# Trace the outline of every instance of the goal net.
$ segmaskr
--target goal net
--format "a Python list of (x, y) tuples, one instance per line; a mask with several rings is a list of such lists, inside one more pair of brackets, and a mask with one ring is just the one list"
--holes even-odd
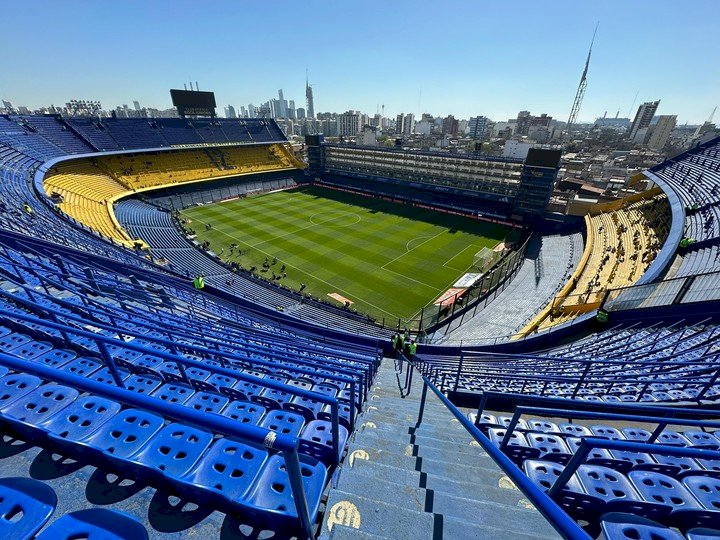
[(473, 262), (473, 267), (481, 272), (487, 271), (501, 256), (501, 252), (485, 247), (484, 247), (474, 255)]

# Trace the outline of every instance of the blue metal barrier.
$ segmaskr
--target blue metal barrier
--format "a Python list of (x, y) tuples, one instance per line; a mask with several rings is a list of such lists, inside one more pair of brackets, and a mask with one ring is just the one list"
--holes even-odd
[[(422, 423), (428, 387), (432, 391), (489, 456), (494, 459), (512, 481), (528, 498), (563, 538), (574, 540), (589, 540), (590, 536), (570, 517), (543, 491), (518, 469), (510, 459), (491, 443), (489, 439), (462, 413), (447, 398), (428, 378), (420, 374), (423, 384), (420, 406), (418, 416), (417, 427)], [(397, 359), (401, 363), (406, 361), (408, 371), (414, 370), (414, 365), (400, 354)]]

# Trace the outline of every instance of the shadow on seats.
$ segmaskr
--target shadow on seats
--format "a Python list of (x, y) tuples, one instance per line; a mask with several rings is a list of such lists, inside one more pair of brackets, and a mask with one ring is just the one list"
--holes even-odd
[(131, 497), (146, 488), (147, 484), (141, 482), (123, 478), (111, 473), (96, 468), (88, 481), (86, 488), (86, 496), (89, 502), (98, 505), (106, 505), (116, 503)]
[(196, 525), (213, 513), (214, 509), (212, 508), (201, 506), (163, 491), (157, 491), (153, 496), (148, 509), (148, 519), (152, 527), (159, 532), (179, 532), (190, 528)]
[(51, 452), (47, 450), (43, 449), (35, 458), (31, 464), (29, 472), (32, 478), (40, 480), (49, 480), (59, 478), (73, 473), (83, 468), (86, 464), (71, 459)]

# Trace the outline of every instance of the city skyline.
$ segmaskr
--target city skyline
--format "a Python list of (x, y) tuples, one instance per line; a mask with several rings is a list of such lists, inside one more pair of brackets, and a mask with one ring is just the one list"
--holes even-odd
[[(192, 10), (189, 2), (156, 2), (148, 6), (124, 5), (121, 14), (111, 2), (94, 3), (34, 1), (5, 7), (9, 24), (0, 37), (0, 48), (13, 51), (11, 75), (0, 81), (0, 98), (31, 108), (63, 104), (71, 98), (100, 100), (106, 108), (137, 100), (145, 107), (170, 108), (169, 88), (198, 80), (202, 89), (215, 91), (219, 107), (261, 104), (282, 88), (298, 106), (305, 101), (305, 69), (313, 89), (316, 113), (358, 110), (371, 115), (383, 104), (388, 118), (401, 113), (448, 115), (466, 119), (480, 114), (499, 121), (515, 117), (520, 110), (549, 114), (563, 122), (568, 116), (595, 23), (600, 23), (588, 76), (588, 87), (578, 121), (587, 122), (604, 115), (632, 116), (641, 102), (661, 100), (659, 114), (677, 114), (679, 124), (704, 122), (719, 100), (720, 75), (696, 58), (698, 50), (719, 48), (713, 39), (713, 22), (702, 9), (678, 11), (672, 2), (635, 2), (630, 5), (613, 0), (594, 7), (559, 0), (543, 7), (512, 1), (499, 6), (457, 3), (437, 14), (428, 3), (399, 3), (392, 13), (383, 12), (380, 3), (281, 3), (285, 11), (312, 14), (319, 33), (300, 23), (295, 34), (262, 23), (260, 3), (213, 2), (211, 10), (193, 15), (194, 30), (188, 34), (185, 14)], [(82, 32), (67, 33), (64, 22), (78, 24), (75, 6), (82, 6), (85, 18), (105, 23), (84, 26)], [(214, 24), (241, 16), (259, 23), (231, 32)], [(349, 20), (377, 22), (356, 34), (343, 31)], [(113, 17), (132, 20), (136, 28), (129, 33), (124, 25), (113, 25)], [(43, 35), (44, 40), (28, 40), (26, 31), (30, 26)], [(673, 64), (676, 75), (670, 79), (662, 70)], [(53, 84), (38, 84), (38, 73), (43, 74)]]

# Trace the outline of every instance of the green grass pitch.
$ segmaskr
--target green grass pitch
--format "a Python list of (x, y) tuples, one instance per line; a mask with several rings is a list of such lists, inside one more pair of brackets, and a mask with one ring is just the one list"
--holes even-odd
[[(254, 265), (259, 276), (270, 279), (285, 265), (287, 276), (276, 281), (297, 291), (302, 283), (306, 285), (305, 292), (332, 302), (328, 294), (336, 293), (350, 300), (354, 309), (391, 324), (398, 319), (410, 319), (449, 288), (471, 267), (474, 254), (484, 247), (493, 248), (513, 231), (505, 226), (319, 187), (306, 187), (191, 208), (182, 211), (182, 216), (190, 220), (189, 227), (196, 231), (199, 242), (210, 241), (209, 248), (227, 261), (236, 262), (246, 269)], [(262, 269), (266, 256), (271, 264), (275, 257), (278, 261), (266, 271)], [(236, 242), (243, 254), (230, 253), (230, 246)], [(206, 231), (206, 223), (213, 227)]]

